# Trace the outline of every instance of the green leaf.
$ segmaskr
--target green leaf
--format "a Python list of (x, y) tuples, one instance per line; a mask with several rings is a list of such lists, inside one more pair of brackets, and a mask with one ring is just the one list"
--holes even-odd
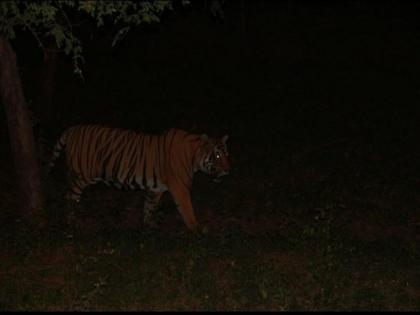
[[(57, 46), (63, 50), (65, 54), (70, 55), (73, 59), (76, 72), (81, 73), (78, 63), (83, 62), (82, 49), (81, 43), (75, 36), (73, 32), (73, 25), (74, 21), (70, 18), (75, 16), (75, 10), (80, 13), (85, 14), (95, 22), (97, 27), (101, 27), (108, 21), (113, 21), (114, 24), (120, 23), (120, 28), (113, 40), (112, 47), (113, 47), (126, 36), (132, 26), (136, 26), (142, 23), (156, 23), (160, 21), (159, 15), (165, 10), (172, 9), (172, 1), (168, 0), (153, 0), (147, 1), (125, 0), (116, 1), (106, 0), (53, 0), (35, 1), (5, 0), (0, 2), (0, 31), (5, 33), (10, 38), (14, 38), (16, 28), (29, 30), (37, 40), (40, 46), (44, 47), (41, 40), (46, 33), (51, 34), (55, 39)], [(191, 2), (183, 0), (181, 4), (186, 5)]]
[(125, 36), (129, 32), (130, 28), (131, 27), (127, 26), (118, 31), (114, 38), (112, 43), (112, 47), (114, 47), (119, 40)]

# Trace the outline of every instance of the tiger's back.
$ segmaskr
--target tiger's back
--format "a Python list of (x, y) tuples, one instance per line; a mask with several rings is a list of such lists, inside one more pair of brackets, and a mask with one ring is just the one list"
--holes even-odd
[(164, 152), (160, 152), (160, 148), (163, 147), (166, 135), (149, 135), (129, 130), (111, 128), (94, 125), (72, 127), (68, 131), (68, 139), (66, 151), (66, 159), (70, 181), (85, 181), (91, 184), (102, 181), (108, 184), (115, 184), (118, 188), (155, 190), (162, 189), (162, 185), (165, 181), (165, 165), (167, 161)]

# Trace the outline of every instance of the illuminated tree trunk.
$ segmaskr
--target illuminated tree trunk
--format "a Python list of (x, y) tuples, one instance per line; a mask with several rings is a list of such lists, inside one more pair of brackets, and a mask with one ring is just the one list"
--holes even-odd
[(9, 40), (4, 34), (0, 33), (0, 92), (7, 119), (11, 147), (13, 156), (18, 188), (21, 213), (23, 218), (38, 227), (43, 227), (45, 224), (45, 216), (42, 209), (43, 202), (40, 177), (40, 169), (36, 153), (36, 149), (33, 132), (31, 126), (24, 96), (20, 77), (18, 71), (15, 52)]

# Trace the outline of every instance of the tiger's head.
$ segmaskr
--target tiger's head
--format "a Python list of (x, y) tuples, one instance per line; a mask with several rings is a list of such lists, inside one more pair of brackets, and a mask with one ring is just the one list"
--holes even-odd
[(226, 142), (228, 138), (228, 134), (219, 139), (215, 138), (210, 138), (206, 135), (204, 133), (201, 137), (203, 153), (200, 160), (200, 170), (209, 175), (213, 177), (215, 181), (220, 181), (220, 177), (224, 176), (229, 174), (230, 167), (229, 156), (227, 149)]

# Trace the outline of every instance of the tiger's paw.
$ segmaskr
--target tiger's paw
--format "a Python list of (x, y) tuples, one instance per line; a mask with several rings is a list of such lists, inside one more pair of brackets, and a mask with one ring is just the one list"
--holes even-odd
[(209, 230), (207, 225), (203, 225), (200, 230), (201, 230), (201, 233), (205, 235), (209, 233)]
[(157, 225), (153, 224), (146, 224), (148, 225), (144, 225), (142, 231), (141, 231), (146, 237), (150, 237), (158, 233), (158, 229)]
[(155, 221), (153, 220), (145, 222), (144, 223), (144, 228), (148, 230), (157, 230), (158, 227)]
[(209, 233), (209, 229), (208, 229), (207, 225), (199, 225), (194, 232), (195, 235), (200, 236), (204, 236), (208, 234)]

